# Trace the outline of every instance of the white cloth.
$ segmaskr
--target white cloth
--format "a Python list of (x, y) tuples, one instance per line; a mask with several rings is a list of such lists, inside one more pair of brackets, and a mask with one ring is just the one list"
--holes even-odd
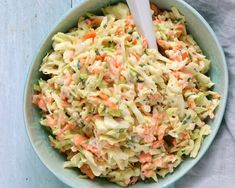
[(195, 167), (175, 184), (176, 188), (224, 188), (235, 188), (235, 0), (184, 0), (187, 2), (197, 10), (208, 22), (215, 32), (225, 52), (226, 57), (229, 70), (230, 83), (229, 88), (229, 96), (225, 115), (221, 127), (217, 135), (215, 140), (204, 157), (201, 160)]

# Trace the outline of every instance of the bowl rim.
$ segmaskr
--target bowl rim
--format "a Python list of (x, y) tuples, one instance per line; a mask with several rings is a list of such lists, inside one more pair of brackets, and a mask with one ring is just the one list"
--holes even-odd
[[(173, 184), (183, 176), (198, 163), (208, 150), (208, 149), (213, 142), (218, 131), (221, 125), (222, 120), (225, 112), (228, 95), (229, 78), (228, 69), (224, 52), (213, 30), (206, 20), (203, 18), (199, 12), (186, 2), (183, 0), (173, 0), (180, 4), (185, 8), (189, 10), (201, 23), (208, 31), (214, 40), (222, 58), (222, 62), (224, 69), (224, 83), (225, 81), (224, 98), (223, 103), (220, 103), (221, 113), (219, 118), (216, 123), (218, 124), (211, 134), (211, 137), (207, 144), (200, 152), (197, 157), (190, 162), (190, 165), (186, 166), (182, 172), (176, 176), (173, 176), (164, 186), (169, 186)], [(49, 38), (55, 31), (61, 22), (63, 22), (74, 12), (81, 6), (93, 0), (83, 0), (78, 2), (75, 7), (71, 8), (65, 12), (65, 14), (60, 17), (51, 28), (48, 33), (44, 36), (39, 45), (32, 60), (32, 61), (28, 67), (27, 72), (24, 83), (25, 83), (23, 93), (23, 115), (25, 127), (28, 137), (33, 148), (37, 156), (45, 167), (51, 172), (60, 180), (64, 183), (69, 186), (75, 187), (80, 186), (71, 181), (66, 178), (62, 176), (46, 163), (44, 159), (41, 155), (40, 152), (33, 142), (33, 137), (29, 129), (29, 125), (27, 119), (27, 114), (26, 110), (27, 106), (26, 104), (27, 98), (27, 93), (29, 86), (29, 79), (32, 72), (33, 67), (39, 54), (40, 50), (50, 38)]]

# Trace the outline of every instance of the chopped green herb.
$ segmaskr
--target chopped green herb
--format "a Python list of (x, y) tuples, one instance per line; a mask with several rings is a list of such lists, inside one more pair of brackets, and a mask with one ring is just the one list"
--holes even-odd
[(40, 91), (41, 90), (39, 85), (35, 84), (33, 86), (33, 90), (36, 91)]
[(89, 12), (86, 12), (85, 16), (86, 18), (90, 18), (94, 16), (95, 16), (95, 15)]
[(184, 125), (188, 123), (191, 118), (191, 115), (189, 115), (183, 120), (182, 124)]
[(191, 60), (192, 59), (192, 55), (189, 51), (188, 53)]
[(142, 77), (138, 76), (137, 79), (138, 84), (139, 83), (143, 83), (144, 81), (144, 79)]
[(99, 50), (97, 48), (95, 51), (96, 55), (100, 55)]
[(88, 77), (88, 75), (86, 74), (80, 74), (80, 80), (84, 83)]
[(80, 69), (80, 62), (78, 60), (77, 64), (77, 68)]

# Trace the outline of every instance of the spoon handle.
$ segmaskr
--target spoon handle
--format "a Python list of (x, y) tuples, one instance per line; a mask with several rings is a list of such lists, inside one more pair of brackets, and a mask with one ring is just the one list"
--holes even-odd
[(127, 0), (128, 5), (132, 14), (136, 25), (139, 30), (146, 39), (147, 39), (149, 47), (150, 48), (158, 49), (156, 42), (156, 37), (154, 32), (152, 18), (149, 0)]

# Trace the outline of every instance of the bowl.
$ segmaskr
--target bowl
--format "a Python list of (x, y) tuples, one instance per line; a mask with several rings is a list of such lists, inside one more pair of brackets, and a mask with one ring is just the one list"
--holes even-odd
[[(24, 118), (27, 132), (34, 149), (41, 160), (49, 170), (57, 176), (61, 180), (68, 185), (74, 187), (81, 187), (106, 188), (110, 187), (114, 188), (118, 186), (104, 179), (98, 178), (96, 180), (92, 181), (85, 179), (80, 179), (78, 170), (66, 169), (63, 168), (63, 162), (65, 161), (65, 157), (51, 147), (48, 137), (48, 134), (43, 127), (39, 124), (40, 114), (36, 107), (31, 102), (33, 91), (33, 84), (37, 82), (38, 78), (40, 77), (39, 68), (43, 58), (50, 49), (51, 49), (52, 43), (51, 39), (54, 34), (60, 31), (65, 32), (77, 24), (78, 18), (88, 11), (99, 10), (104, 6), (113, 3), (121, 1), (119, 0), (85, 0), (69, 11), (55, 26), (43, 42), (36, 55), (30, 67), (25, 86), (24, 101)], [(160, 8), (169, 9), (173, 6), (177, 7), (182, 14), (186, 17), (187, 27), (188, 30), (193, 36), (205, 54), (212, 62), (209, 74), (215, 85), (213, 89), (221, 94), (221, 101), (219, 106), (216, 111), (215, 119), (209, 122), (212, 128), (212, 133), (208, 136), (205, 139), (198, 155), (195, 159), (187, 159), (176, 169), (174, 173), (167, 175), (164, 179), (160, 179), (158, 183), (151, 182), (147, 183), (140, 182), (133, 186), (133, 188), (139, 188), (143, 187), (150, 188), (164, 187), (169, 186), (185, 174), (198, 162), (208, 149), (216, 135), (221, 123), (226, 104), (228, 89), (228, 72), (225, 57), (222, 49), (212, 29), (200, 14), (183, 0), (153, 0)]]

